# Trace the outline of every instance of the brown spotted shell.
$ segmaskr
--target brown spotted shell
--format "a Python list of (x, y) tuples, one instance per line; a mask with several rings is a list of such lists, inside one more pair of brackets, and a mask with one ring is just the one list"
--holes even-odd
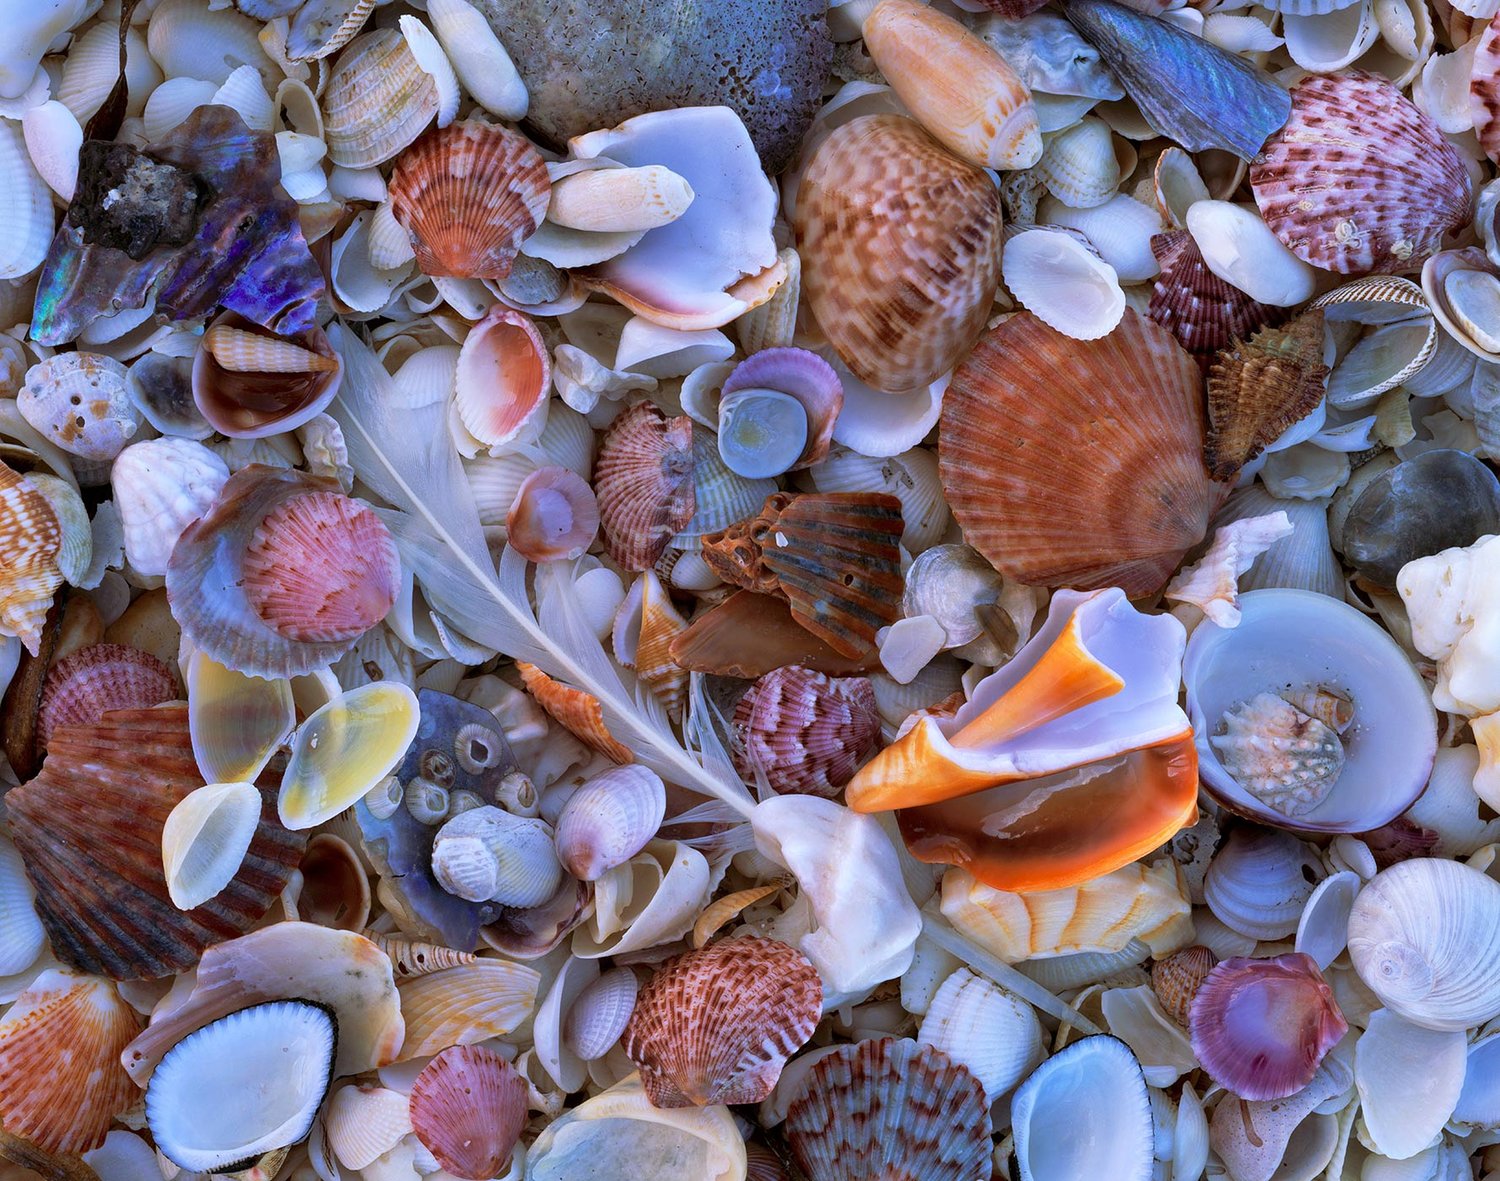
[(594, 467), (593, 481), (606, 551), (625, 570), (636, 572), (651, 568), (664, 552), (672, 536), (686, 526), (696, 512), (692, 420), (686, 416), (669, 418), (650, 402), (642, 402), (620, 414), (604, 435)]
[(822, 984), (817, 972), (803, 954), (777, 940), (739, 937), (686, 953), (664, 964), (641, 990), (620, 1044), (638, 1070), (650, 1101), (660, 1108), (760, 1102), (771, 1092), (787, 1059), (808, 1040), (822, 1015)]
[(47, 673), (38, 723), (38, 739), (45, 748), (49, 735), (61, 726), (96, 723), (108, 711), (123, 709), (142, 709), (179, 699), (178, 681), (171, 668), (150, 654), (124, 645), (103, 643), (85, 647), (57, 662)]
[(1192, 945), (1153, 962), (1151, 966), (1151, 985), (1164, 1012), (1185, 1030), (1188, 1026), (1192, 1002), (1200, 986), (1219, 961), (1213, 950), (1201, 945)]
[(752, 786), (761, 775), (778, 794), (811, 794), (833, 798), (874, 751), (882, 728), (873, 686), (866, 677), (833, 677), (796, 665), (779, 668), (759, 678), (737, 703), (732, 720), (736, 742), (732, 753), (737, 772)]
[(1000, 278), (1002, 209), (999, 190), (982, 169), (949, 155), (914, 121), (894, 114), (859, 117), (832, 130), (812, 151), (798, 191), (794, 225), (802, 267), (802, 291), (819, 325), (851, 372), (872, 387), (889, 392), (913, 391), (929, 384), (955, 364), (981, 331)]

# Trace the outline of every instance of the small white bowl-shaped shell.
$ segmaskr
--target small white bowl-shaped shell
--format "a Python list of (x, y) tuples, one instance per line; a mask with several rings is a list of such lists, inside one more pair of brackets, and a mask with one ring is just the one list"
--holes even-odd
[(145, 132), (149, 140), (154, 142), (163, 138), (184, 121), (197, 108), (212, 102), (218, 88), (211, 82), (189, 77), (175, 77), (167, 80), (153, 90), (146, 102), (143, 115)]
[(1256, 210), (1222, 200), (1197, 201), (1187, 212), (1187, 227), (1212, 273), (1258, 302), (1286, 308), (1302, 303), (1313, 295), (1316, 284), (1315, 270), (1279, 241)]
[(29, 156), (20, 122), (0, 119), (0, 280), (21, 278), (30, 274), (42, 264), (50, 244), (55, 223), (50, 190)]
[(126, 366), (108, 356), (81, 352), (59, 353), (30, 368), (15, 402), (23, 418), (47, 440), (72, 455), (91, 460), (114, 460), (139, 430), (144, 420), (128, 394)]
[(1049, 138), (1035, 173), (1050, 193), (1063, 203), (1074, 208), (1088, 208), (1102, 204), (1113, 196), (1120, 183), (1121, 172), (1109, 126), (1100, 119), (1090, 116)]
[(478, 104), (501, 119), (515, 121), (525, 117), (528, 104), (527, 89), (504, 47), (483, 15), (466, 0), (429, 0), (427, 11), (434, 30), (464, 88)]
[(609, 870), (630, 860), (655, 836), (665, 813), (665, 786), (658, 775), (637, 763), (610, 769), (589, 780), (568, 799), (558, 820), (555, 842), (559, 858), (569, 873), (582, 880), (595, 881)]
[(1160, 266), (1151, 248), (1151, 237), (1166, 231), (1163, 219), (1157, 210), (1125, 194), (1117, 194), (1103, 204), (1089, 209), (1073, 209), (1052, 196), (1043, 200), (1038, 213), (1040, 223), (1063, 226), (1083, 234), (1105, 263), (1114, 269), (1121, 283), (1135, 283), (1151, 279), (1159, 273)]
[(1323, 871), (1312, 849), (1287, 832), (1246, 827), (1234, 830), (1210, 864), (1203, 889), (1210, 911), (1233, 930), (1260, 941), (1288, 937), (1296, 930), (1300, 914)]
[(987, 1098), (994, 1103), (1024, 1079), (1045, 1057), (1045, 1033), (1032, 1007), (966, 968), (959, 968), (944, 981), (932, 999), (920, 1027), (917, 1042), (934, 1046), (970, 1069), (984, 1086)]
[(384, 1087), (349, 1085), (338, 1090), (329, 1102), (323, 1123), (327, 1146), (344, 1168), (352, 1170), (365, 1169), (390, 1150), (411, 1131), (407, 1095)]
[(212, 102), (235, 110), (252, 130), (267, 132), (273, 131), (277, 112), (263, 78), (254, 66), (247, 64), (234, 69), (213, 95)]
[(843, 406), (832, 428), (832, 440), (865, 456), (880, 459), (902, 454), (918, 446), (936, 424), (941, 414), (943, 396), (950, 377), (945, 374), (929, 385), (894, 395), (861, 382), (831, 351), (824, 354), (840, 378), (844, 397)]
[(398, 764), (416, 733), (420, 716), (416, 696), (404, 683), (381, 680), (352, 690), (316, 710), (300, 727), (293, 738), (291, 755), (281, 782), (278, 809), (282, 823), (291, 829), (306, 829), (329, 820), (362, 797)]
[(574, 471), (564, 467), (548, 466), (532, 471), (520, 484), (506, 519), (508, 543), (528, 560), (540, 562), (578, 558), (588, 550), (598, 533), (600, 517), (597, 501), (588, 483)]
[[(1375, 1152), (1400, 1161), (1414, 1156), (1436, 1140), (1455, 1108), (1463, 1088), (1467, 1062), (1467, 1040), (1462, 1030), (1438, 1031), (1415, 1025), (1387, 1008), (1370, 1014), (1368, 1027), (1355, 1044), (1355, 1079), (1360, 1101), (1360, 1113)], [(1412, 1080), (1420, 1078), (1421, 1086), (1412, 1086)]]
[(174, 545), (183, 531), (207, 511), (230, 476), (225, 461), (201, 443), (180, 437), (164, 437), (134, 444), (122, 451), (112, 467), (111, 478), (115, 502), (124, 525), (126, 555), (132, 569), (144, 575), (163, 576)]
[(494, 901), (506, 906), (523, 908), (536, 906), (554, 896), (562, 879), (562, 870), (554, 848), (552, 827), (540, 819), (515, 816), (487, 804), (450, 818), (435, 835), (431, 865), (437, 881), (448, 892), (472, 902)]
[(22, 128), (30, 159), (37, 172), (61, 199), (71, 201), (76, 185), (79, 163), (79, 153), (83, 140), (83, 130), (76, 116), (61, 102), (53, 100), (28, 109), (22, 117)]
[(1390, 1010), (1414, 1023), (1435, 1030), (1465, 1030), (1500, 1015), (1500, 885), (1482, 872), (1451, 860), (1420, 858), (1401, 862), (1377, 874), (1356, 898), (1349, 920), (1349, 953), (1360, 978)]
[(262, 795), (251, 783), (212, 783), (191, 792), (175, 806), (165, 822), (162, 837), (163, 861), (168, 892), (174, 905), (185, 911), (195, 909), (216, 896), (234, 877), (243, 862), (261, 817)]
[(639, 986), (634, 971), (625, 965), (606, 971), (582, 990), (563, 1016), (561, 1033), (564, 1045), (586, 1063), (601, 1058), (618, 1042), (633, 1011)]
[(1311, 14), (1283, 13), (1282, 31), (1287, 52), (1298, 66), (1317, 73), (1332, 73), (1353, 64), (1374, 45), (1381, 33), (1371, 0), (1358, 0), (1334, 12)]
[(219, 664), (197, 650), (187, 658), (184, 678), (188, 692), (190, 730), (195, 760), (206, 782), (254, 782), (297, 724), (290, 681), (250, 677)]
[(1002, 265), (1004, 282), (1018, 302), (1056, 330), (1076, 339), (1091, 340), (1107, 335), (1118, 325), (1127, 306), (1118, 275), (1096, 252), (1069, 232), (1037, 228), (1023, 231), (1006, 241)]

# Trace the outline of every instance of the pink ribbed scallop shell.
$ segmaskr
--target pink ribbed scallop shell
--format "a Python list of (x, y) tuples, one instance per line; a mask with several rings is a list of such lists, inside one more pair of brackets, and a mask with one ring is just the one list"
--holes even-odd
[(833, 798), (874, 751), (881, 731), (873, 686), (866, 677), (832, 677), (801, 666), (783, 666), (759, 678), (736, 705), (733, 722), (737, 743), (733, 753), (736, 769), (747, 783), (755, 784), (758, 772), (766, 777), (772, 789), (780, 794), (810, 794)]
[(1280, 318), (1280, 310), (1257, 302), (1210, 271), (1190, 233), (1182, 228), (1153, 236), (1150, 245), (1160, 267), (1148, 308), (1148, 317), (1170, 331), (1206, 372), (1216, 353), (1230, 345), (1236, 338), (1244, 338), (1263, 325)]
[(813, 1065), (788, 1110), (786, 1133), (793, 1154), (805, 1175), (820, 1181), (867, 1181), (877, 1178), (905, 1181), (989, 1181), (992, 1168), (991, 1120), (983, 1086), (970, 1070), (935, 1047), (904, 1039), (881, 1038), (840, 1046)]
[(1347, 1024), (1315, 961), (1304, 953), (1292, 953), (1268, 959), (1230, 958), (1213, 969), (1199, 987), (1190, 1009), (1190, 1028), (1193, 1050), (1212, 1079), (1245, 1100), (1267, 1100), (1291, 1096), (1309, 1083), (1326, 1053), (1347, 1033)]
[(393, 537), (371, 508), (337, 492), (319, 490), (290, 498), (267, 514), (252, 535), (245, 554), (243, 581), (245, 594), (256, 614), (280, 635), (301, 642), (344, 641), (358, 637), (385, 616), (395, 601), (400, 579), (400, 565)]
[(640, 991), (620, 1045), (640, 1071), (642, 1083), (651, 1102), (660, 1108), (760, 1102), (772, 1091), (787, 1059), (810, 1038), (822, 1014), (822, 986), (819, 974), (800, 952), (777, 940), (739, 937), (689, 952), (665, 963)]
[(800, 470), (814, 466), (827, 457), (832, 441), (832, 431), (843, 405), (844, 395), (842, 383), (836, 371), (822, 357), (806, 349), (784, 347), (760, 350), (738, 364), (723, 383), (721, 397), (743, 389), (768, 389), (787, 394), (802, 404), (808, 418), (808, 439), (801, 455), (790, 470)]
[(674, 534), (686, 526), (696, 509), (693, 473), (692, 419), (685, 417), (669, 418), (650, 402), (642, 402), (622, 413), (605, 433), (594, 467), (594, 490), (597, 497), (606, 551), (624, 569), (637, 572), (653, 567)]
[(449, 1047), (431, 1060), (414, 1081), (410, 1092), (409, 1111), (413, 1132), (448, 1174), (471, 1181), (485, 1181), (503, 1174), (526, 1120), (528, 1091), (524, 1078), (500, 1055), (479, 1045)]
[(1289, 122), (1269, 140), (1248, 173), (1255, 199), (1270, 229), (1297, 255), (1314, 266), (1344, 274), (1412, 272), (1441, 248), (1445, 234), (1468, 223), (1473, 213), (1472, 186), (1463, 161), (1432, 120), (1386, 79), (1357, 70), (1336, 74), (1304, 76), (1292, 89), (1293, 107)]
[(51, 733), (60, 726), (97, 723), (108, 710), (148, 708), (180, 697), (176, 676), (168, 666), (149, 653), (123, 645), (103, 643), (84, 648), (59, 661), (47, 674), (38, 721), (38, 739), (44, 748)]
[(539, 562), (580, 557), (588, 549), (599, 531), (600, 513), (594, 492), (584, 480), (570, 469), (549, 465), (533, 472), (520, 484), (506, 520), (508, 543), (529, 560)]

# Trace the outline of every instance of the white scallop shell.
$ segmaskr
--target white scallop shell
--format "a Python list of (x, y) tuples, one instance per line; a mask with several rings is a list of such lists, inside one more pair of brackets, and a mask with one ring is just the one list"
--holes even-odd
[(23, 860), (7, 836), (0, 835), (0, 977), (15, 975), (25, 969), (36, 960), (45, 943), (45, 933), (35, 910), (35, 893), (25, 873)]
[(277, 111), (259, 72), (254, 66), (248, 64), (235, 68), (218, 88), (211, 100), (214, 104), (227, 106), (236, 111), (251, 130), (268, 132), (274, 129)]
[(153, 142), (160, 140), (180, 124), (198, 107), (212, 102), (217, 90), (213, 83), (191, 77), (175, 77), (165, 81), (153, 90), (146, 102), (143, 117), (146, 135)]
[[(73, 41), (64, 59), (61, 79), (54, 96), (71, 110), (81, 124), (86, 124), (98, 110), (112, 90), (119, 75), (119, 39), (117, 27), (111, 22), (105, 21), (95, 25)], [(141, 115), (147, 95), (162, 81), (162, 72), (148, 53), (146, 39), (132, 26), (126, 37), (126, 74), (130, 99), (126, 109), (129, 115)]]
[(52, 238), (55, 220), (49, 187), (30, 160), (20, 122), (0, 118), (0, 280), (25, 277), (41, 266)]
[(1242, 828), (1233, 832), (1210, 864), (1203, 889), (1210, 911), (1233, 930), (1260, 941), (1287, 937), (1296, 930), (1299, 917), (1324, 869), (1310, 848), (1291, 834), (1275, 830)]
[(27, 5), (18, 4), (7, 7), (5, 36), (0, 39), (0, 98), (16, 98), (23, 94), (31, 84), (42, 58), (51, 44), (59, 35), (78, 24), (99, 8), (93, 0), (63, 0), (59, 3)]
[(917, 1042), (937, 1047), (956, 1061), (968, 1067), (980, 1081), (990, 1102), (996, 1101), (1023, 1080), (1045, 1057), (1044, 1031), (1032, 1007), (964, 967), (950, 974), (934, 995), (921, 1022)]
[(248, 783), (208, 784), (189, 793), (172, 809), (163, 827), (162, 848), (166, 882), (171, 900), (181, 911), (193, 910), (213, 898), (231, 882), (243, 862), (261, 817), (262, 797), (258, 789)]
[(330, 1100), (323, 1121), (327, 1145), (342, 1166), (355, 1170), (365, 1169), (396, 1146), (411, 1131), (408, 1096), (384, 1087), (349, 1085), (338, 1090)]
[(1033, 171), (1050, 193), (1065, 205), (1075, 208), (1088, 208), (1103, 204), (1113, 196), (1121, 181), (1121, 168), (1115, 153), (1112, 131), (1106, 123), (1096, 117), (1085, 117), (1075, 124), (1048, 137), (1043, 154)]
[(145, 575), (164, 575), (171, 552), (183, 530), (207, 511), (230, 476), (225, 462), (201, 443), (176, 436), (141, 442), (125, 449), (114, 463), (110, 479), (124, 528), (126, 556), (133, 570)]

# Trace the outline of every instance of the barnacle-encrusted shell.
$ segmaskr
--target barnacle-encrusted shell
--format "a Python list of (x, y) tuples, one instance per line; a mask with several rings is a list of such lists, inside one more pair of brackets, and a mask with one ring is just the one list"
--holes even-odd
[(1288, 816), (1296, 816), (1317, 806), (1325, 797), (1342, 772), (1345, 760), (1344, 748), (1336, 731), (1273, 693), (1261, 693), (1225, 714), (1221, 723), (1224, 731), (1208, 738), (1226, 771), (1246, 790), (1272, 808)]
[(800, 952), (776, 940), (742, 937), (688, 952), (662, 966), (640, 991), (622, 1042), (626, 1054), (639, 1067), (646, 1092), (656, 1106), (676, 1107), (759, 1102), (772, 1091), (785, 1060), (809, 1039), (822, 1013), (822, 985), (818, 973)]
[(50, 442), (83, 459), (112, 460), (141, 427), (143, 418), (128, 395), (126, 367), (111, 357), (85, 352), (56, 354), (28, 370), (25, 383), (15, 399), (22, 416)]
[(605, 434), (594, 466), (594, 483), (606, 550), (625, 570), (640, 571), (652, 567), (674, 534), (685, 527), (695, 514), (693, 423), (688, 417), (669, 418), (650, 402), (642, 402), (620, 414)]
[(803, 793), (835, 797), (877, 745), (881, 724), (872, 683), (865, 677), (832, 677), (798, 665), (787, 665), (760, 677), (736, 705), (732, 721), (738, 741), (732, 749), (737, 772), (751, 785), (762, 775), (777, 793)]

